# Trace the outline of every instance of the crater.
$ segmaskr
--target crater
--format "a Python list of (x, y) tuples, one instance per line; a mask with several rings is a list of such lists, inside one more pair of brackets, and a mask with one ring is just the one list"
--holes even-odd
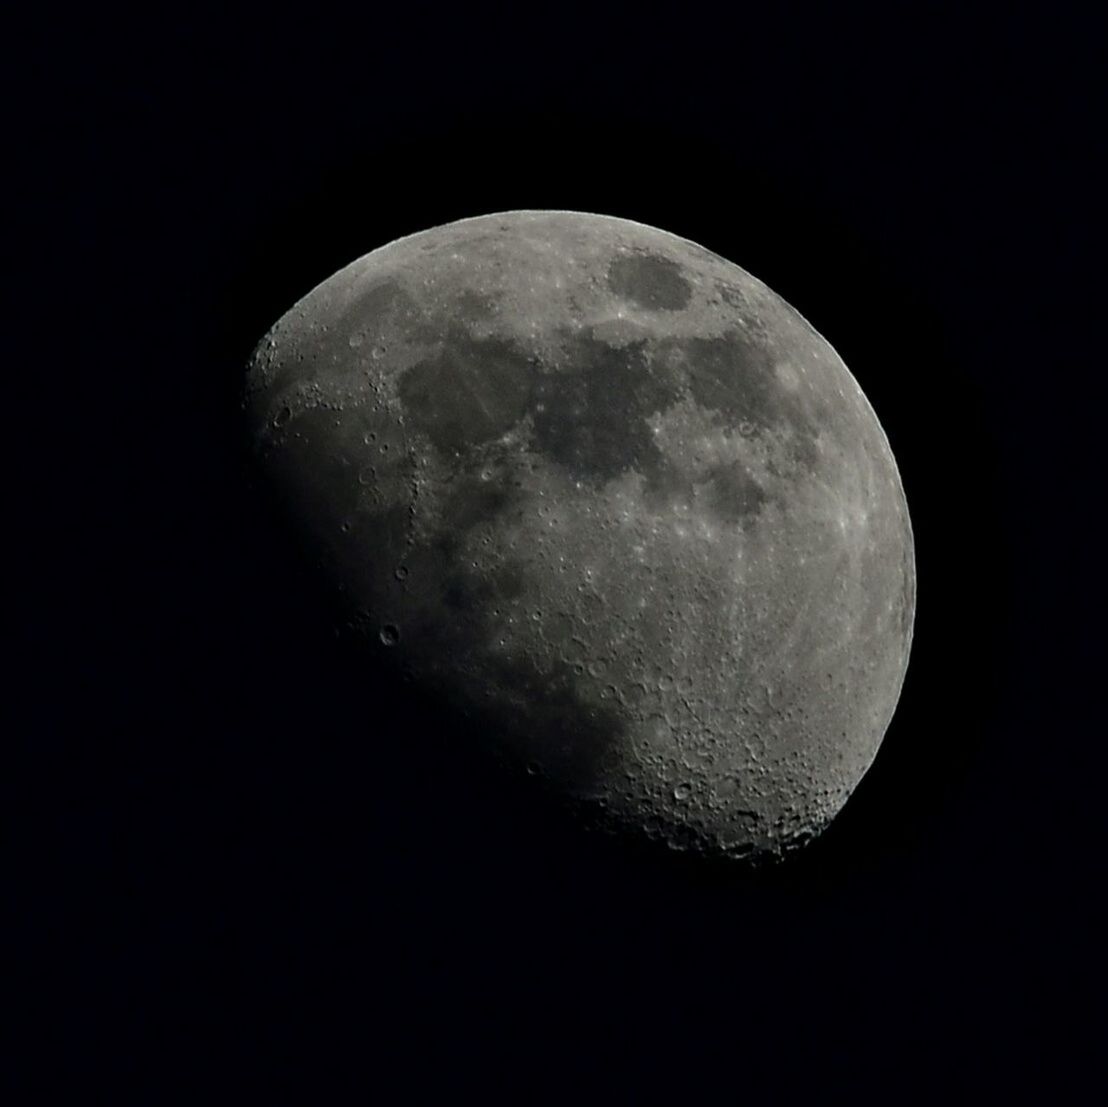
[(724, 281), (716, 280), (715, 285), (718, 294), (723, 301), (732, 307), (745, 309), (749, 306), (747, 297), (739, 286)]

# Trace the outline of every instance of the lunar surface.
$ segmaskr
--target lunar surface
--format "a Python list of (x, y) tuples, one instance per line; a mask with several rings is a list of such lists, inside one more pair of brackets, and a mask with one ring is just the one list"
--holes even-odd
[(307, 294), (262, 338), (248, 369), (245, 401), (255, 453), (380, 658), (471, 721), (495, 751), (540, 777), (594, 822), (698, 853), (751, 860), (778, 859), (822, 832), (871, 765), (894, 711), (908, 660), (915, 602), (914, 553), (905, 499), (889, 443), (859, 386), (830, 345), (788, 304), (740, 267), (687, 240), (623, 219), (573, 212), (516, 211), (462, 220), (397, 240), (353, 262)]

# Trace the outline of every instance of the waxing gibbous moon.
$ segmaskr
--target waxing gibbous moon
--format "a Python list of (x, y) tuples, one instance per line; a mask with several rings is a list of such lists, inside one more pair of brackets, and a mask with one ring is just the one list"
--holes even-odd
[(908, 660), (916, 598), (913, 542), (903, 490), (887, 438), (859, 386), (831, 346), (787, 303), (742, 268), (687, 240), (629, 220), (571, 211), (515, 211), (457, 221), (394, 241), (346, 266), (306, 295), (263, 337), (249, 365), (245, 400), (255, 454), (380, 658), (479, 726), (492, 748), (536, 774), (600, 824), (708, 855), (760, 860), (781, 857), (825, 829), (870, 766), (894, 711)]

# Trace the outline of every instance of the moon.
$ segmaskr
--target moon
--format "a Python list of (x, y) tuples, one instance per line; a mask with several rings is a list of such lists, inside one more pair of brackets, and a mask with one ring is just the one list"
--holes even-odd
[(460, 220), (391, 242), (338, 271), (295, 304), (262, 339), (248, 365), (244, 402), (253, 451), (380, 659), (481, 727), (491, 750), (540, 777), (596, 824), (686, 851), (756, 862), (783, 858), (825, 830), (873, 762), (895, 709), (908, 662), (915, 607), (915, 554), (903, 488), (886, 436), (858, 384), (831, 346), (784, 300), (739, 266), (684, 238), (622, 218), (567, 211), (513, 211)]

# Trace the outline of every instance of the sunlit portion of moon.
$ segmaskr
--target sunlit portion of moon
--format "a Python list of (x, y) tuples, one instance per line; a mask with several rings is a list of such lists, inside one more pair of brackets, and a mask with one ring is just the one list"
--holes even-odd
[(512, 212), (464, 220), (395, 241), (342, 269), (296, 304), (260, 343), (248, 371), (247, 404), (257, 455), (381, 656), (483, 726), (496, 749), (529, 768), (603, 824), (707, 854), (746, 858), (778, 857), (821, 832), (871, 765), (897, 703), (910, 648), (915, 594), (913, 545), (904, 494), (887, 439), (859, 387), (831, 346), (789, 305), (746, 271), (685, 239), (628, 220), (571, 212)]

